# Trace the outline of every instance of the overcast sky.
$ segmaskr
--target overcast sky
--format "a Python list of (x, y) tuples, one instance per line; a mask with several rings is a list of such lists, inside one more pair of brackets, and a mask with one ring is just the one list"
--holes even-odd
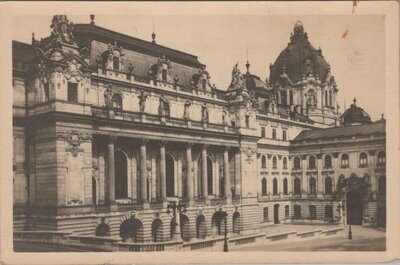
[[(302, 20), (310, 41), (315, 48), (321, 47), (324, 56), (331, 66), (331, 73), (335, 75), (339, 91), (338, 102), (343, 113), (344, 100), (348, 108), (352, 101), (353, 97), (357, 97), (357, 105), (363, 108), (370, 114), (373, 120), (379, 119), (384, 110), (384, 101), (385, 85), (384, 80), (385, 68), (385, 49), (384, 16), (351, 15), (331, 16), (279, 16), (263, 15), (251, 16), (247, 15), (223, 16), (178, 16), (156, 15), (154, 19), (154, 24), (157, 43), (172, 48), (196, 55), (202, 63), (206, 64), (211, 76), (211, 83), (215, 83), (219, 89), (225, 89), (229, 86), (232, 67), (238, 60), (241, 71), (245, 73), (245, 65), (247, 58), (247, 49), (250, 63), (250, 72), (259, 76), (264, 80), (269, 76), (269, 64), (274, 62), (281, 51), (286, 47), (294, 25), (297, 20)], [(153, 16), (110, 16), (98, 15), (95, 19), (96, 25), (112, 30), (146, 40), (151, 41), (151, 34), (153, 30)], [(52, 16), (24, 16), (13, 20), (13, 40), (31, 43), (31, 33), (35, 31), (36, 39), (50, 35), (50, 25)], [(75, 23), (90, 23), (89, 15), (81, 16), (68, 15), (69, 20)], [(341, 34), (348, 29), (347, 37), (343, 39)]]

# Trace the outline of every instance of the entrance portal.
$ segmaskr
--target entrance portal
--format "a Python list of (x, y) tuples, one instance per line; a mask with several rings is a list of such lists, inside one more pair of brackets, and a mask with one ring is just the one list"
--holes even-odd
[(358, 225), (362, 225), (363, 215), (363, 204), (362, 200), (363, 196), (363, 193), (357, 190), (350, 190), (347, 194), (347, 224)]

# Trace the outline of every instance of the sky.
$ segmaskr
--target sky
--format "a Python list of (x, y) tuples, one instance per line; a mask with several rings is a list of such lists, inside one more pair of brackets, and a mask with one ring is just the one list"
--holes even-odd
[[(232, 68), (237, 61), (243, 74), (247, 58), (250, 63), (250, 73), (260, 76), (262, 80), (269, 76), (269, 64), (274, 62), (281, 51), (286, 48), (294, 25), (298, 19), (302, 21), (311, 43), (316, 48), (320, 47), (325, 59), (331, 64), (331, 73), (335, 76), (338, 87), (338, 102), (343, 113), (345, 107), (349, 107), (354, 97), (357, 99), (357, 105), (361, 107), (371, 115), (372, 120), (378, 120), (385, 109), (385, 55), (384, 16), (374, 15), (339, 15), (309, 16), (277, 15), (264, 15), (142, 15), (120, 16), (96, 15), (95, 20), (96, 25), (115, 31), (149, 41), (154, 28), (157, 43), (165, 46), (198, 56), (200, 62), (207, 65), (207, 69), (211, 76), (211, 83), (215, 83), (218, 88), (224, 90), (229, 86)], [(13, 21), (13, 40), (30, 43), (33, 31), (37, 40), (46, 37), (50, 34), (51, 15), (15, 17)], [(69, 20), (75, 23), (90, 23), (89, 15), (67, 15)], [(346, 30), (347, 37), (341, 37)]]

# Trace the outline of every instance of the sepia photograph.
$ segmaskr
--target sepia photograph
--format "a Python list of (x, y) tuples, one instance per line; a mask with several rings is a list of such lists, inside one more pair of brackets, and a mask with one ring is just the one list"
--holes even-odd
[[(85, 10), (50, 8), (41, 14), (37, 5), (31, 4), (34, 11), (9, 14), (10, 80), (10, 142), (9, 154), (13, 169), (9, 176), (10, 212), (5, 213), (11, 221), (9, 243), (14, 254), (43, 253), (78, 252), (85, 256), (95, 252), (134, 254), (178, 252), (170, 261), (200, 263), (201, 259), (186, 259), (193, 254), (254, 255), (261, 255), (260, 263), (271, 262), (264, 258), (270, 255), (282, 255), (281, 262), (290, 262), (283, 253), (358, 253), (360, 257), (375, 253), (384, 255), (389, 249), (388, 237), (396, 231), (388, 222), (398, 223), (399, 201), (389, 207), (389, 194), (399, 194), (398, 170), (387, 168), (389, 127), (397, 140), (392, 142), (392, 165), (397, 167), (398, 153), (398, 79), (398, 68), (388, 67), (388, 35), (387, 12), (373, 12), (358, 1), (344, 1), (347, 12), (325, 14), (298, 12), (274, 13), (272, 3), (198, 3), (198, 14), (194, 3), (126, 3), (127, 10), (118, 12), (119, 5), (108, 13), (89, 3)], [(107, 258), (108, 264), (123, 264)], [(158, 5), (170, 8), (163, 13)], [(398, 57), (398, 31), (395, 47)]]

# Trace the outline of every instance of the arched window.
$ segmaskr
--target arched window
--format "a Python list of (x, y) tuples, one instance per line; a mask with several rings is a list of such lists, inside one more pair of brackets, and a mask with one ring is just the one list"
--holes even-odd
[(113, 108), (118, 110), (122, 110), (122, 99), (121, 95), (117, 94), (114, 94), (112, 97), (112, 102)]
[(315, 161), (315, 157), (314, 156), (310, 156), (309, 159), (309, 169), (315, 169), (316, 167)]
[(294, 160), (294, 169), (300, 169), (300, 158), (299, 157), (295, 157)]
[(301, 217), (301, 206), (299, 205), (294, 205), (294, 218), (296, 219), (300, 219)]
[(345, 168), (349, 167), (349, 156), (347, 154), (343, 154), (341, 157), (341, 167), (344, 168)]
[(331, 168), (332, 166), (332, 160), (330, 155), (326, 155), (324, 159), (325, 168)]
[(295, 178), (294, 183), (294, 194), (296, 195), (300, 195), (301, 193), (301, 183), (299, 178)]
[(273, 160), (273, 168), (276, 169), (277, 169), (277, 159), (274, 155)]
[(267, 196), (267, 183), (266, 178), (263, 178), (262, 181), (262, 196)]
[(368, 164), (367, 159), (367, 154), (363, 152), (363, 153), (360, 154), (359, 159), (359, 166), (362, 167), (367, 167)]
[(266, 158), (264, 155), (262, 156), (261, 157), (261, 166), (262, 168), (266, 168), (267, 167)]
[(285, 178), (283, 182), (283, 191), (284, 195), (287, 195), (288, 193), (288, 182), (286, 178)]
[(269, 222), (268, 209), (268, 207), (264, 207), (263, 210), (263, 221), (265, 222)]
[(285, 156), (283, 159), (283, 168), (286, 169), (287, 169), (287, 159)]
[(316, 181), (314, 177), (311, 177), (309, 181), (309, 194), (316, 194)]
[(325, 194), (331, 194), (332, 192), (332, 179), (330, 177), (326, 177), (325, 182)]
[(205, 90), (206, 90), (207, 86), (207, 80), (206, 79), (202, 79), (202, 89)]
[(379, 177), (378, 184), (378, 191), (379, 195), (382, 195), (386, 194), (386, 180), (384, 176), (380, 176), (382, 177)]
[(310, 205), (309, 208), (309, 212), (310, 216), (309, 216), (311, 220), (316, 219), (316, 206), (314, 205)]
[(289, 207), (287, 204), (285, 207), (285, 219), (289, 219), (290, 218)]
[(386, 163), (386, 156), (385, 152), (382, 151), (378, 153), (378, 161), (377, 165), (380, 166), (384, 166)]
[(120, 58), (117, 56), (113, 56), (113, 69), (115, 70), (119, 70), (120, 64)]
[(273, 195), (277, 195), (278, 193), (278, 182), (276, 178), (274, 178), (273, 183)]
[(114, 166), (115, 174), (115, 199), (123, 199), (128, 198), (128, 173), (127, 158), (124, 153), (120, 151), (116, 151), (114, 154), (115, 168)]

